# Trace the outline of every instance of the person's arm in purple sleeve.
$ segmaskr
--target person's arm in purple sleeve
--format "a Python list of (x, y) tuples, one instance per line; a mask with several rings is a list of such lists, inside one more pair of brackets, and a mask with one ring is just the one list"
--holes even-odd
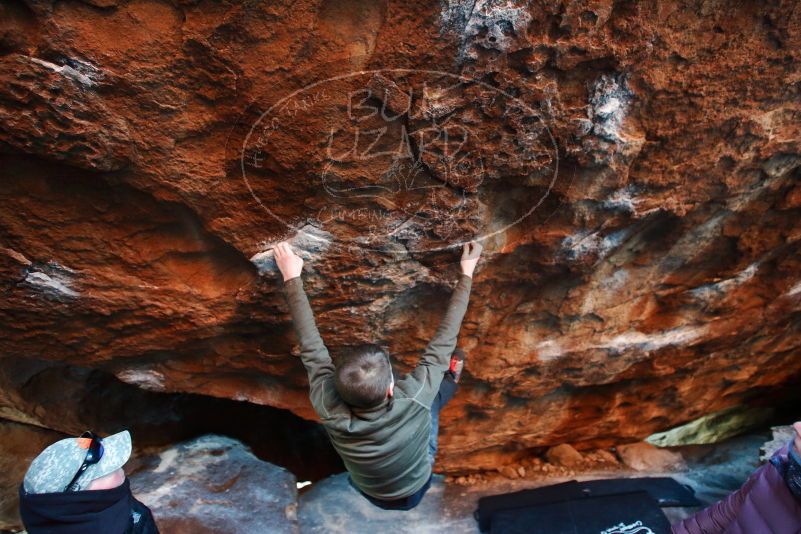
[(795, 436), (789, 445), (788, 464), (784, 475), (788, 488), (795, 498), (801, 502), (801, 421), (794, 423), (793, 428), (795, 432)]
[(769, 462), (755, 471), (742, 487), (724, 499), (672, 526), (672, 534), (723, 534), (735, 521), (740, 528), (739, 532), (766, 532), (775, 530), (765, 530), (768, 524), (779, 524), (790, 528), (781, 532), (801, 532), (801, 450), (801, 421), (793, 425), (796, 434), (787, 447), (786, 456), (784, 448), (776, 453)]
[(672, 525), (672, 534), (722, 534), (735, 519), (745, 499), (756, 481), (756, 477), (752, 475), (741, 488), (731, 494), (727, 497), (696, 514), (683, 520), (676, 524)]

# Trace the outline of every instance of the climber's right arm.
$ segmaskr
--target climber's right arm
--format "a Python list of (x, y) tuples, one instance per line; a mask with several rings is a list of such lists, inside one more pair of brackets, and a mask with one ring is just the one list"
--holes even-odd
[(287, 242), (282, 242), (274, 247), (275, 259), (284, 280), (284, 292), (291, 314), (295, 331), (300, 342), (300, 355), (308, 374), (312, 404), (319, 410), (318, 404), (322, 403), (324, 381), (332, 377), (334, 373), (334, 367), (327, 348), (324, 343), (316, 326), (313, 313), (303, 287), (301, 276), (303, 260), (294, 253)]

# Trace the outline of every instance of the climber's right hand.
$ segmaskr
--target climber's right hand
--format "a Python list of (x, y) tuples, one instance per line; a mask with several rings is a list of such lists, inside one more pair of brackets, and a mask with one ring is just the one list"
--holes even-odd
[(795, 430), (794, 444), (797, 454), (801, 455), (801, 421), (799, 421), (793, 424), (794, 432)]
[(299, 277), (302, 271), (303, 261), (299, 256), (295, 254), (288, 242), (284, 241), (277, 244), (273, 249), (276, 263), (283, 276), (285, 282), (293, 278)]
[(476, 241), (471, 241), (464, 244), (460, 262), (460, 267), (463, 274), (472, 278), (475, 269), (480, 255), (483, 249), (482, 245)]

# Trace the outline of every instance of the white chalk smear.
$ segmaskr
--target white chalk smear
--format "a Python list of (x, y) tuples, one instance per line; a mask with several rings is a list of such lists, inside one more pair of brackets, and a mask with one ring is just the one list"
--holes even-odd
[(128, 369), (116, 373), (117, 377), (124, 382), (136, 385), (144, 389), (156, 391), (164, 391), (164, 386), (165, 378), (163, 374), (157, 371), (149, 369)]
[(34, 271), (27, 274), (25, 281), (31, 285), (46, 291), (52, 291), (70, 297), (76, 297), (80, 294), (69, 286), (70, 282), (66, 278), (55, 275), (51, 276), (43, 272), (38, 271)]
[(31, 58), (31, 61), (46, 67), (87, 87), (91, 87), (95, 85), (94, 81), (86, 75), (67, 65), (60, 66), (50, 62), (36, 58)]

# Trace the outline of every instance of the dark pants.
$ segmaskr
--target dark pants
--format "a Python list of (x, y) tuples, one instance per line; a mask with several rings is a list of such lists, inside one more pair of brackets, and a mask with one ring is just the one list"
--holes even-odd
[(459, 385), (454, 381), (453, 377), (450, 373), (446, 373), (444, 378), (441, 383), (438, 393), (433, 402), (431, 409), (432, 425), (429, 440), (429, 453), (430, 461), (433, 467), (438, 446), (439, 415), (442, 408), (448, 403), (455, 393)]
[[(438, 393), (433, 402), (431, 408), (432, 425), (429, 440), (429, 458), (433, 467), (438, 446), (438, 438), (439, 414), (441, 410), (453, 396), (459, 386), (453, 379), (453, 377), (447, 372), (441, 383)], [(403, 498), (390, 501), (377, 499), (365, 494), (354, 485), (348, 476), (350, 484), (355, 488), (368, 500), (376, 506), (386, 510), (411, 510), (419, 504), (432, 483), (431, 476), (426, 483), (413, 495)]]

